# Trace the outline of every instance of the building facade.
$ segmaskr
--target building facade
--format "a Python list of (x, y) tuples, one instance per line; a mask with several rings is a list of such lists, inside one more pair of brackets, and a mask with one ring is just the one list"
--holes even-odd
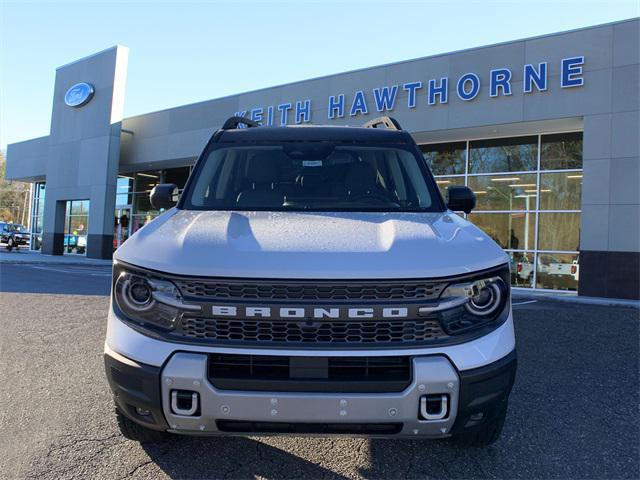
[(231, 115), (245, 115), (265, 125), (303, 124), (307, 123), (360, 125), (379, 115), (393, 116), (418, 141), (444, 195), (449, 185), (467, 185), (477, 194), (477, 209), (468, 217), (497, 241), (512, 258), (512, 282), (516, 287), (570, 290), (586, 295), (638, 299), (640, 270), (639, 53), (639, 18), (620, 22), (375, 67), (245, 93), (123, 119), (127, 48), (117, 46), (59, 68), (56, 73), (50, 135), (9, 145), (7, 155), (7, 177), (32, 182), (31, 247), (47, 254), (80, 254), (107, 259), (121, 242), (160, 213), (152, 209), (147, 195), (155, 184), (168, 182), (183, 187), (196, 158), (213, 132)]

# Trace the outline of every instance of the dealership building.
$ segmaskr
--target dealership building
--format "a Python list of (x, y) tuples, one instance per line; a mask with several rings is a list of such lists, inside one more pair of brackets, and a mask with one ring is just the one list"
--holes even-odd
[(639, 18), (598, 26), (400, 62), (278, 86), (123, 119), (128, 50), (120, 45), (63, 66), (56, 70), (50, 135), (7, 146), (7, 178), (32, 183), (31, 248), (51, 255), (78, 254), (107, 259), (121, 242), (160, 213), (149, 203), (149, 192), (157, 183), (174, 183), (182, 188), (197, 157), (214, 131), (231, 115), (245, 115), (265, 125), (325, 124), (358, 126), (382, 114), (394, 117), (416, 139), (445, 197), (448, 185), (468, 185), (477, 195), (477, 207), (468, 217), (501, 245), (512, 258), (512, 283), (521, 288), (573, 290), (582, 295), (639, 299), (640, 290), (639, 38)]

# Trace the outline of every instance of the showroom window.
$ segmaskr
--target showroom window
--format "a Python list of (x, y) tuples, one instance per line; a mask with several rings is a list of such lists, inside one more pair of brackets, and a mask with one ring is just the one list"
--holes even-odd
[(184, 187), (192, 168), (187, 166), (161, 170), (144, 171), (132, 173), (120, 174), (117, 182), (116, 205), (116, 218), (120, 218), (124, 211), (131, 220), (126, 227), (127, 231), (119, 233), (123, 241), (129, 236), (158, 216), (161, 212), (154, 209), (151, 205), (149, 197), (151, 191), (158, 183), (173, 183), (177, 185), (180, 193)]
[(420, 147), (436, 178), (437, 183), (446, 200), (447, 187), (454, 185), (467, 185), (476, 193), (477, 206), (468, 218), (495, 240), (511, 256), (512, 284), (517, 287), (548, 289), (577, 290), (579, 275), (579, 248), (582, 178), (582, 131), (551, 134), (424, 145)]
[(46, 186), (45, 182), (38, 182), (33, 185), (33, 196), (31, 212), (30, 249), (33, 250), (41, 250), (43, 230), (44, 207)]

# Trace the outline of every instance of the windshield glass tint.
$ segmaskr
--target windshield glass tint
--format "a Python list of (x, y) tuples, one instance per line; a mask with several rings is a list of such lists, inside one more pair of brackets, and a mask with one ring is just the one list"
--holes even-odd
[(294, 210), (359, 211), (430, 211), (439, 206), (425, 178), (426, 169), (420, 168), (419, 159), (410, 151), (392, 147), (375, 146), (344, 146), (321, 142), (270, 146), (252, 146), (230, 147), (213, 150), (198, 168), (196, 178), (186, 193), (184, 208), (220, 210), (267, 210), (271, 211)]

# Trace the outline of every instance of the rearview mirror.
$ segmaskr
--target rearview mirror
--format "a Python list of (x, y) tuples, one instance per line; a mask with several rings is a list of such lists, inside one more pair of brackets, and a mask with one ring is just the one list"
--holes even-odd
[(171, 208), (176, 205), (179, 195), (177, 186), (174, 184), (158, 184), (150, 191), (150, 201), (153, 208), (158, 210)]
[(461, 211), (468, 214), (476, 207), (476, 197), (472, 190), (465, 186), (451, 186), (447, 188), (448, 198), (447, 205), (450, 210), (455, 211)]

